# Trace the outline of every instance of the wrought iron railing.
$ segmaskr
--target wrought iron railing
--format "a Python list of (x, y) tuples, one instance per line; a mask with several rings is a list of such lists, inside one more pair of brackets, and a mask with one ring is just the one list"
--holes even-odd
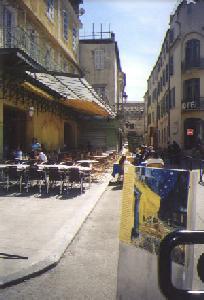
[(54, 59), (46, 52), (46, 47), (42, 48), (36, 40), (37, 40), (37, 36), (33, 32), (32, 30), (25, 30), (24, 28), (18, 27), (0, 27), (0, 48), (7, 48), (5, 49), (16, 48), (20, 49), (23, 51), (32, 59), (47, 70), (50, 71), (60, 71), (60, 67)]
[(199, 60), (187, 61), (183, 61), (182, 64), (182, 71), (186, 71), (192, 69), (203, 69), (204, 67), (204, 58), (200, 58)]
[(195, 110), (194, 111), (204, 110), (204, 97), (197, 97), (199, 98), (191, 99), (186, 99), (182, 101), (182, 110), (185, 111)]

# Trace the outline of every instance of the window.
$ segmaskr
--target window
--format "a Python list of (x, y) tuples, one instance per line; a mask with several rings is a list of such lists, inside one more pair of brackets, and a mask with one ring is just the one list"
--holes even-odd
[(101, 49), (98, 49), (94, 51), (95, 68), (97, 70), (105, 69), (104, 68), (105, 52), (105, 51)]
[(63, 69), (65, 73), (68, 73), (68, 62), (65, 60), (64, 59)]
[[(37, 38), (38, 36), (37, 31), (35, 31), (30, 25), (29, 28), (27, 30), (27, 36), (24, 34), (22, 37), (22, 39), (24, 35), (23, 45), (26, 49), (26, 46), (29, 46), (29, 52), (31, 56), (33, 59), (37, 59), (37, 50), (38, 52)], [(28, 38), (28, 42), (27, 40), (26, 38)]]
[(69, 25), (68, 22), (69, 24), (68, 19), (68, 15), (67, 11), (63, 11), (63, 36), (65, 40), (68, 40), (68, 29)]
[(49, 19), (54, 20), (54, 0), (47, 0), (47, 15)]
[(165, 70), (163, 70), (162, 76), (163, 82), (163, 86), (165, 86), (166, 82)]
[(168, 53), (169, 48), (169, 44), (167, 39), (166, 44), (166, 53)]
[(165, 97), (165, 101), (166, 103), (165, 105), (166, 111), (167, 114), (169, 110), (169, 94), (167, 93)]
[(171, 89), (170, 92), (169, 107), (170, 108), (175, 108), (175, 87)]
[(174, 73), (174, 69), (173, 56), (171, 56), (169, 62), (169, 74), (171, 77)]
[(162, 93), (163, 87), (163, 83), (162, 85), (163, 81), (162, 76), (160, 79), (160, 89)]
[(151, 104), (151, 95), (149, 95), (148, 98), (148, 106), (152, 105)]
[(187, 68), (190, 67), (199, 67), (200, 63), (200, 41), (196, 39), (191, 39), (193, 40), (189, 40), (186, 42), (185, 55), (185, 64)]
[(185, 102), (194, 101), (198, 102), (200, 99), (200, 79), (198, 78), (194, 78), (189, 80), (184, 81), (184, 100)]
[(73, 50), (76, 51), (78, 46), (78, 31), (76, 26), (75, 25), (74, 23), (73, 26), (73, 34), (72, 32), (73, 44), (72, 42), (73, 46)]
[(94, 88), (96, 92), (104, 101), (107, 100), (106, 93), (106, 87), (104, 86), (94, 86)]
[(51, 64), (50, 65), (51, 55), (51, 49), (48, 45), (45, 51), (45, 58), (44, 56), (45, 66), (48, 70), (49, 69)]
[(164, 128), (164, 144), (166, 141), (166, 128)]
[(170, 44), (173, 43), (174, 39), (174, 31), (172, 28), (169, 32), (169, 40)]
[(154, 121), (154, 112), (152, 112), (152, 121), (154, 124), (155, 119)]
[(132, 122), (130, 125), (130, 129), (134, 129), (134, 124)]
[(9, 9), (5, 8), (4, 7), (3, 16), (3, 21), (5, 29), (4, 38), (5, 46), (10, 48), (11, 47), (12, 47), (13, 40), (12, 35), (13, 17), (13, 15), (12, 13)]
[(148, 124), (151, 124), (151, 114), (148, 114)]
[(168, 82), (168, 80), (169, 78), (168, 79), (169, 75), (168, 77), (169, 73), (168, 63), (166, 66), (166, 82)]
[(160, 105), (158, 103), (157, 110), (157, 115), (159, 121), (160, 119)]

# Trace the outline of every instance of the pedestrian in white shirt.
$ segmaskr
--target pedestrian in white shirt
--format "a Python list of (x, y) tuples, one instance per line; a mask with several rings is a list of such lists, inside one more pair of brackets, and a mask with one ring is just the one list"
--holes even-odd
[(40, 162), (47, 162), (47, 157), (45, 153), (41, 150), (39, 153), (39, 154), (38, 158)]

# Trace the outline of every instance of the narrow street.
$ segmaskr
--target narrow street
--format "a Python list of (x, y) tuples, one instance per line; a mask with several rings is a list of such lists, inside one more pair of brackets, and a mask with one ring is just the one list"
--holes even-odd
[(17, 285), (6, 288), (0, 291), (0, 300), (44, 299), (61, 299), (59, 300), (70, 299), (74, 300), (83, 299), (94, 299), (101, 300), (116, 299), (117, 270), (119, 245), (118, 239), (119, 217), (119, 210), (121, 191), (118, 187), (109, 186), (86, 221), (65, 253), (58, 266), (43, 274)]

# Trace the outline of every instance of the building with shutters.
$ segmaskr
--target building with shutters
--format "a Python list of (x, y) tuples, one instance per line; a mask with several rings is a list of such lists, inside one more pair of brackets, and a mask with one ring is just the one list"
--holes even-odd
[(91, 84), (94, 88), (96, 92), (100, 95), (105, 102), (110, 105), (113, 110), (117, 113), (119, 110), (119, 106), (124, 100), (124, 91), (126, 83), (126, 79), (125, 74), (122, 70), (120, 59), (118, 46), (115, 38), (115, 34), (111, 32), (105, 33), (102, 32), (96, 33), (93, 32), (92, 38), (86, 36), (81, 38), (79, 42), (79, 54), (80, 64), (83, 73), (85, 77)]
[(145, 107), (146, 121), (147, 142), (157, 147), (167, 148), (167, 143), (174, 140), (179, 143), (182, 148), (186, 150), (191, 150), (196, 148), (199, 140), (204, 143), (204, 47), (203, 18), (204, 4), (204, 0), (186, 1), (180, 1), (176, 9), (170, 17), (170, 24), (163, 41), (160, 53), (149, 77), (147, 91), (144, 98), (146, 103)]
[[(29, 152), (31, 142), (33, 137), (37, 138), (44, 146), (47, 151), (56, 150), (65, 146), (74, 149), (80, 145), (84, 127), (92, 126), (91, 122), (93, 118), (98, 117), (103, 119), (114, 118), (115, 115), (108, 104), (103, 101), (83, 76), (79, 64), (79, 48), (80, 6), (83, 0), (1, 0), (0, 5), (0, 92), (1, 96), (0, 111), (0, 158), (4, 155), (5, 149), (11, 151), (19, 145), (24, 152)], [(110, 146), (117, 141), (112, 139)]]
[(130, 150), (134, 151), (139, 145), (144, 144), (144, 102), (140, 101), (128, 101), (130, 102), (126, 102), (121, 105), (121, 111), (123, 111), (124, 120), (123, 123), (123, 129), (124, 139), (128, 142)]

